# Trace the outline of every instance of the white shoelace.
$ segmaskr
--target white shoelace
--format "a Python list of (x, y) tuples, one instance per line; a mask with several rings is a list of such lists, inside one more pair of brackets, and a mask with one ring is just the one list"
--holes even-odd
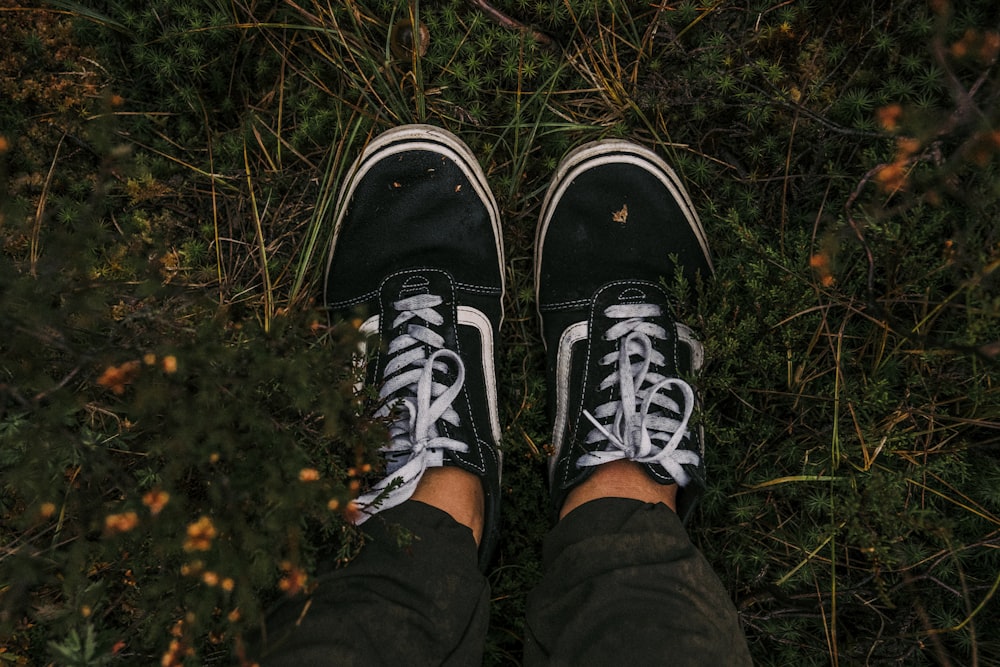
[[(426, 468), (442, 466), (445, 450), (468, 452), (468, 444), (438, 434), (437, 423), (439, 419), (454, 426), (460, 426), (459, 415), (451, 406), (463, 387), (465, 373), (464, 364), (457, 353), (444, 348), (444, 338), (419, 322), (435, 325), (443, 324), (444, 317), (434, 309), (444, 301), (441, 297), (429, 294), (419, 294), (398, 300), (392, 304), (398, 314), (392, 324), (393, 330), (409, 321), (405, 332), (390, 341), (387, 350), (389, 360), (384, 370), (385, 381), (378, 394), (384, 405), (374, 414), (375, 418), (388, 416), (395, 411), (399, 415), (389, 428), (390, 443), (381, 449), (387, 460), (387, 476), (354, 501), (362, 512), (355, 523), (360, 524), (375, 513), (398, 505), (411, 497)], [(434, 371), (446, 372), (452, 364), (456, 374), (455, 381), (449, 385), (434, 381)], [(427, 348), (435, 350), (428, 355)]]
[[(689, 435), (688, 423), (694, 408), (694, 391), (688, 383), (678, 378), (667, 378), (650, 370), (650, 365), (663, 366), (665, 357), (653, 347), (653, 339), (666, 339), (666, 330), (645, 318), (660, 316), (661, 308), (653, 304), (620, 304), (607, 307), (604, 312), (607, 317), (617, 320), (604, 335), (607, 340), (619, 340), (619, 350), (606, 355), (598, 361), (602, 365), (614, 365), (614, 370), (599, 384), (602, 392), (618, 383), (619, 399), (598, 406), (593, 412), (582, 412), (595, 427), (587, 436), (587, 445), (608, 442), (611, 447), (591, 451), (578, 459), (577, 466), (594, 466), (617, 460), (630, 460), (645, 464), (649, 463), (661, 465), (681, 487), (691, 481), (682, 464), (698, 465), (700, 459), (696, 452), (677, 448)], [(683, 398), (683, 407), (666, 393), (671, 389), (679, 391)], [(604, 425), (601, 421), (613, 416), (613, 421)], [(681, 415), (679, 421), (672, 415)]]

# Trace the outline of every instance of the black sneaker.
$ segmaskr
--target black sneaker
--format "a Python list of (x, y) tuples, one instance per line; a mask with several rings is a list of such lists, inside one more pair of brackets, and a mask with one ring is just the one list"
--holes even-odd
[(589, 477), (596, 465), (626, 458), (640, 463), (652, 478), (662, 484), (678, 483), (678, 515), (686, 520), (704, 486), (704, 454), (702, 432), (689, 422), (698, 398), (683, 377), (701, 369), (703, 350), (688, 327), (675, 321), (662, 279), (672, 280), (679, 269), (694, 288), (696, 276), (709, 277), (712, 268), (706, 237), (693, 206), (677, 175), (650, 150), (624, 141), (605, 141), (584, 145), (562, 160), (546, 195), (537, 232), (535, 261), (537, 301), (547, 351), (554, 452), (548, 464), (553, 501), (557, 513), (570, 490)]
[(385, 132), (370, 143), (352, 167), (336, 204), (336, 225), (325, 278), (325, 302), (336, 320), (361, 315), (366, 352), (366, 382), (379, 387), (380, 407), (374, 416), (389, 418), (391, 442), (382, 451), (386, 460), (386, 477), (357, 499), (358, 523), (409, 498), (426, 468), (445, 465), (457, 466), (481, 477), (485, 493), (485, 523), (479, 553), (483, 568), (495, 544), (499, 514), (501, 455), (494, 360), (495, 344), (502, 318), (503, 256), (498, 207), (475, 156), (461, 140), (441, 128), (411, 124)]

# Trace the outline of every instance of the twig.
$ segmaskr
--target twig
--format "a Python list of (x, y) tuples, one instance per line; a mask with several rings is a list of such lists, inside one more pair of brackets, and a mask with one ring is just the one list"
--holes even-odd
[(63, 133), (55, 149), (55, 152), (41, 192), (36, 210), (30, 243), (29, 255), (30, 261), (30, 273), (33, 277), (37, 277), (37, 267), (40, 251), (39, 246), (42, 221), (45, 211), (45, 207), (46, 201), (54, 174), (55, 169), (61, 147), (66, 137), (66, 133)]
[(506, 28), (520, 31), (530, 36), (537, 44), (548, 47), (554, 45), (554, 40), (548, 35), (544, 33), (524, 24), (494, 7), (486, 0), (467, 0), (467, 3), (474, 8), (478, 9), (490, 19), (496, 23)]

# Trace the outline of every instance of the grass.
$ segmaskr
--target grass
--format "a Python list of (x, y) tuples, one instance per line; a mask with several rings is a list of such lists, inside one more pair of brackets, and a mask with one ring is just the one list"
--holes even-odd
[[(499, 23), (469, 2), (220, 2), (216, 0), (51, 2), (40, 8), (2, 0), (0, 62), (0, 293), (4, 338), (0, 343), (0, 661), (15, 664), (227, 664), (252, 660), (244, 645), (269, 601), (305, 585), (319, 560), (350, 557), (361, 540), (340, 517), (382, 435), (359, 414), (346, 370), (352, 332), (328, 329), (317, 305), (331, 209), (342, 174), (370, 137), (402, 122), (431, 122), (456, 131), (480, 157), (503, 211), (509, 285), (499, 359), (505, 452), (505, 537), (489, 577), (495, 594), (487, 663), (519, 663), (525, 594), (540, 579), (540, 541), (548, 527), (543, 463), (550, 437), (532, 281), (532, 242), (542, 194), (561, 155), (581, 142), (616, 135), (657, 147), (685, 179), (710, 236), (718, 273), (703, 286), (675, 285), (682, 315), (703, 337), (709, 361), (702, 381), (710, 490), (690, 529), (736, 602), (758, 664), (997, 664), (1000, 660), (1000, 531), (1000, 299), (998, 10), (992, 2), (691, 2), (497, 1), (495, 5), (529, 29)], [(390, 39), (392, 25), (420, 20), (431, 35), (425, 54), (402, 51)]]

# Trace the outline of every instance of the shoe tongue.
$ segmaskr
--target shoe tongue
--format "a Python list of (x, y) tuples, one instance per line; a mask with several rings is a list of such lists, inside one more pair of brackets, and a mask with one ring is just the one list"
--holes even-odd
[(650, 301), (646, 294), (646, 291), (637, 286), (630, 286), (621, 290), (617, 297), (618, 303), (625, 305), (650, 303)]
[(420, 294), (425, 294), (429, 293), (430, 281), (426, 276), (417, 274), (407, 277), (400, 288), (398, 296), (402, 299)]
[(669, 312), (669, 300), (663, 290), (655, 284), (641, 281), (622, 281), (608, 284), (598, 290), (593, 297), (594, 317), (602, 318), (607, 307), (617, 305), (657, 304), (664, 307), (664, 312)]
[[(402, 300), (423, 295), (432, 295), (441, 297), (444, 301), (438, 305), (433, 309), (445, 318), (443, 324), (436, 325), (420, 322), (421, 326), (428, 326), (444, 337), (447, 345), (454, 349), (456, 334), (454, 312), (455, 305), (454, 284), (450, 274), (436, 269), (408, 269), (389, 276), (383, 282), (380, 289), (381, 312), (385, 314), (381, 325), (383, 335), (389, 337), (397, 314), (395, 304)], [(404, 330), (417, 321), (412, 319), (403, 323)]]
[(666, 366), (656, 368), (657, 372), (673, 375), (677, 372), (677, 340), (674, 321), (669, 297), (663, 289), (654, 283), (642, 281), (623, 281), (609, 284), (598, 290), (594, 297), (593, 304), (591, 331), (598, 336), (598, 340), (590, 340), (599, 356), (617, 350), (621, 341), (609, 341), (604, 338), (604, 333), (622, 320), (606, 316), (606, 309), (611, 306), (629, 306), (647, 304), (659, 305), (662, 313), (653, 320), (665, 330), (666, 339), (654, 341), (654, 346), (665, 356)]
[(441, 296), (446, 303), (453, 301), (453, 282), (449, 273), (435, 269), (409, 269), (389, 276), (384, 280), (380, 289), (382, 301), (391, 303), (403, 299), (423, 294), (430, 294)]

